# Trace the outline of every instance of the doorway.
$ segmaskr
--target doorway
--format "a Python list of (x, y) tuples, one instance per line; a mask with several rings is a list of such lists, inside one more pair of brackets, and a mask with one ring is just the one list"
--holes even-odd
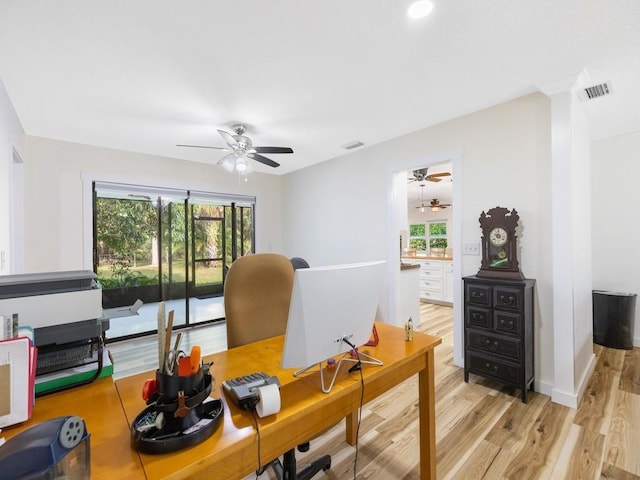
[[(454, 347), (454, 365), (463, 366), (464, 362), (463, 356), (462, 299), (462, 265), (465, 260), (462, 254), (462, 170), (461, 166), (462, 158), (461, 151), (453, 151), (436, 155), (424, 155), (419, 158), (409, 159), (397, 165), (395, 169), (389, 173), (388, 191), (393, 200), (389, 218), (388, 261), (390, 278), (395, 278), (399, 270), (398, 245), (398, 232), (401, 239), (401, 255), (409, 245), (409, 231), (410, 219), (422, 214), (421, 209), (424, 208), (426, 215), (431, 215), (431, 202), (435, 197), (442, 203), (452, 203), (449, 208), (450, 216), (447, 225), (447, 249), (453, 260), (452, 269), (449, 273), (452, 290), (451, 295), (453, 307), (454, 327), (453, 339)], [(447, 171), (451, 173), (450, 192), (451, 200), (428, 186), (439, 184), (444, 182), (425, 182), (424, 192), (421, 196), (420, 182), (410, 182), (414, 170), (427, 168), (430, 173), (437, 173), (436, 166), (449, 164)], [(390, 314), (397, 312), (400, 295), (395, 284), (391, 281), (390, 296)], [(412, 194), (410, 189), (411, 183), (418, 183)], [(425, 238), (426, 249), (428, 249), (428, 239)]]

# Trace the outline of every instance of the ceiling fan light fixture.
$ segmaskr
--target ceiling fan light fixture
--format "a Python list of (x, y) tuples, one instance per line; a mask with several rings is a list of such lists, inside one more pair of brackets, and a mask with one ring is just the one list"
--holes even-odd
[(236, 158), (235, 167), (236, 171), (243, 173), (248, 171), (249, 165), (247, 160), (244, 156), (240, 156)]
[(427, 17), (432, 11), (434, 7), (433, 2), (428, 0), (419, 0), (412, 3), (409, 7), (407, 13), (410, 19), (421, 19)]
[(232, 173), (236, 168), (236, 161), (233, 154), (232, 154), (225, 156), (218, 164), (224, 168), (227, 172)]

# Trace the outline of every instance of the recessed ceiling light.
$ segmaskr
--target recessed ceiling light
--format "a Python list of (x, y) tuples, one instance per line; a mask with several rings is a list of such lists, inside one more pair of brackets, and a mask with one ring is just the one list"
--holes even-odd
[(418, 0), (411, 4), (407, 12), (409, 17), (413, 19), (419, 19), (424, 18), (429, 15), (432, 11), (434, 6), (432, 1), (426, 0)]

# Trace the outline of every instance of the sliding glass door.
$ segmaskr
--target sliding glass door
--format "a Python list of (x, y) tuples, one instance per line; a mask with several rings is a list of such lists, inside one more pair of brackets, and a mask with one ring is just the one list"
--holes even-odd
[(157, 303), (164, 300), (166, 311), (174, 310), (174, 327), (181, 327), (224, 318), (221, 298), (224, 288), (224, 279), (229, 265), (238, 257), (252, 251), (254, 241), (253, 198), (108, 183), (95, 183), (94, 189), (94, 269), (103, 290), (103, 308), (112, 320), (108, 338), (113, 340), (157, 331)]

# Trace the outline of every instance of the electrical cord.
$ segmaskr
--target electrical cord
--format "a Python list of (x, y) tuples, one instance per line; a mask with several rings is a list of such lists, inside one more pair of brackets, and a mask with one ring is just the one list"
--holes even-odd
[(356, 430), (355, 455), (354, 459), (353, 470), (353, 479), (356, 480), (357, 474), (357, 465), (359, 449), (359, 432), (361, 423), (362, 415), (362, 411), (364, 400), (364, 379), (362, 370), (362, 366), (360, 358), (358, 349), (351, 342), (344, 338), (343, 337), (343, 341), (349, 345), (355, 352), (358, 360), (356, 364), (349, 369), (350, 373), (357, 370), (360, 372), (361, 390), (360, 404), (358, 412), (358, 418)]
[(261, 465), (261, 439), (258, 421), (255, 408), (250, 409), (254, 421), (257, 434), (257, 441), (258, 463), (258, 467), (256, 471), (256, 479), (262, 475), (265, 472), (266, 468)]

